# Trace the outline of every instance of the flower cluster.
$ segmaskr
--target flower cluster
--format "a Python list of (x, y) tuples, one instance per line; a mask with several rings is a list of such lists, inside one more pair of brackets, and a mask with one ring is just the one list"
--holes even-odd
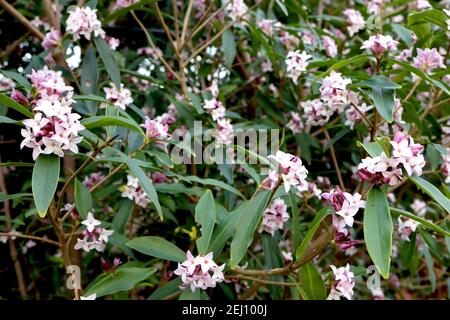
[(428, 48), (424, 49), (418, 48), (417, 51), (417, 56), (413, 60), (413, 66), (427, 73), (431, 73), (435, 68), (441, 68), (445, 69), (446, 67), (444, 63), (444, 59), (435, 48), (430, 49)]
[(355, 284), (354, 273), (350, 271), (350, 265), (348, 264), (344, 267), (337, 268), (337, 267), (333, 265), (330, 266), (333, 272), (333, 278), (334, 282), (332, 286), (331, 290), (327, 299), (330, 300), (340, 300), (342, 296), (346, 298), (351, 301), (353, 294), (353, 289)]
[(229, 2), (226, 8), (227, 12), (227, 16), (231, 18), (230, 19), (234, 21), (238, 21), (243, 18), (246, 14), (248, 10), (247, 6), (243, 0), (231, 0), (233, 1)]
[[(300, 188), (309, 187), (306, 179), (308, 171), (303, 165), (301, 159), (298, 157), (278, 150), (275, 156), (270, 154), (269, 158), (275, 160), (278, 164), (286, 193), (289, 192), (292, 185), (298, 189)], [(279, 178), (277, 171), (271, 169), (268, 176), (262, 183), (262, 187), (269, 189), (273, 189), (278, 182)]]
[(443, 160), (440, 169), (442, 173), (445, 178), (445, 183), (449, 184), (450, 182), (450, 148), (447, 148), (447, 153), (443, 156)]
[(408, 241), (409, 243), (410, 239), (410, 235), (414, 232), (415, 232), (419, 224), (419, 223), (414, 220), (404, 217), (398, 217), (398, 232), (400, 235), (402, 240)]
[(394, 135), (394, 140), (390, 142), (392, 146), (392, 156), (388, 158), (384, 151), (380, 156), (364, 158), (358, 166), (358, 174), (361, 179), (368, 181), (373, 184), (381, 185), (383, 184), (396, 185), (402, 176), (402, 167), (410, 177), (413, 173), (418, 176), (422, 175), (422, 170), (425, 165), (425, 162), (423, 154), (424, 147), (422, 145), (414, 143), (413, 138), (399, 131)]
[(124, 110), (125, 110), (127, 106), (133, 103), (133, 99), (131, 95), (131, 91), (129, 89), (125, 88), (123, 84), (120, 85), (120, 89), (119, 87), (118, 89), (114, 83), (110, 83), (110, 87), (109, 88), (107, 87), (103, 89), (106, 95), (106, 99), (108, 100), (114, 105)]
[(347, 25), (347, 32), (348, 30), (350, 36), (352, 36), (365, 28), (365, 20), (359, 11), (349, 8), (343, 11), (343, 13), (346, 18)]
[(82, 249), (87, 252), (88, 252), (94, 249), (99, 252), (103, 252), (108, 242), (108, 238), (113, 234), (114, 230), (107, 230), (101, 227), (100, 228), (101, 222), (93, 217), (93, 213), (89, 212), (86, 220), (84, 220), (80, 223), (87, 227), (82, 231), (83, 239), (78, 238), (74, 249), (78, 250)]
[(285, 61), (287, 69), (286, 68), (287, 77), (292, 79), (296, 84), (301, 73), (305, 72), (308, 65), (308, 60), (312, 58), (312, 56), (308, 55), (305, 51), (301, 52), (298, 50), (289, 52)]
[(91, 33), (93, 32), (95, 37), (104, 37), (105, 33), (101, 26), (101, 22), (97, 19), (97, 10), (89, 7), (74, 7), (74, 9), (70, 11), (68, 18), (66, 22), (66, 31), (73, 36), (74, 41), (80, 39), (80, 36), (84, 36), (87, 40), (91, 40)]
[(225, 264), (218, 266), (213, 260), (213, 253), (211, 252), (206, 255), (199, 255), (194, 257), (189, 250), (187, 253), (187, 259), (183, 262), (178, 264), (178, 268), (173, 273), (181, 277), (182, 281), (181, 289), (185, 289), (189, 286), (193, 293), (197, 288), (204, 289), (215, 287), (217, 283), (224, 281), (224, 276), (223, 271)]
[(86, 176), (83, 182), (83, 184), (86, 188), (90, 189), (91, 188), (98, 183), (106, 178), (106, 176), (99, 172), (94, 172), (87, 176)]
[(283, 223), (289, 219), (289, 216), (287, 212), (287, 208), (286, 204), (283, 199), (279, 198), (271, 202), (269, 206), (265, 211), (263, 216), (263, 220), (259, 232), (265, 231), (269, 233), (273, 236), (276, 230), (283, 230)]
[(398, 41), (393, 40), (391, 36), (387, 35), (387, 36), (379, 34), (378, 34), (374, 36), (370, 36), (368, 40), (364, 41), (362, 47), (361, 45), (361, 49), (369, 49), (373, 52), (372, 53), (378, 56), (382, 55), (385, 51), (393, 51), (397, 50)]
[(42, 42), (42, 47), (47, 50), (50, 49), (57, 47), (60, 42), (62, 38), (62, 36), (60, 30), (59, 30), (52, 28), (51, 29), (48, 33), (47, 32)]
[(138, 0), (116, 0), (116, 1), (113, 7), (113, 10), (117, 10), (128, 7), (138, 2)]
[(352, 227), (354, 221), (354, 217), (360, 208), (365, 208), (365, 201), (360, 199), (363, 197), (358, 193), (353, 194), (353, 195), (347, 192), (344, 192), (338, 187), (332, 189), (328, 192), (322, 194), (322, 198), (326, 200), (336, 210), (336, 214), (343, 218), (347, 226)]
[[(215, 131), (216, 144), (220, 145), (229, 145), (233, 142), (234, 136), (234, 129), (231, 123), (230, 119), (225, 117), (225, 108), (221, 102), (217, 98), (213, 97), (213, 98), (209, 100), (205, 100), (205, 103), (203, 107), (212, 117), (212, 118), (217, 124)], [(217, 90), (214, 89), (213, 92), (217, 94)]]
[(24, 139), (21, 144), (21, 149), (25, 146), (33, 149), (33, 159), (37, 158), (39, 154), (49, 154), (54, 153), (61, 157), (64, 157), (64, 150), (69, 150), (75, 153), (79, 153), (77, 144), (83, 139), (77, 135), (85, 127), (79, 123), (80, 115), (72, 112), (71, 104), (75, 102), (72, 98), (73, 92), (73, 88), (65, 84), (60, 71), (57, 72), (50, 70), (45, 66), (42, 70), (36, 71), (34, 69), (29, 77), (37, 94), (36, 98), (31, 103), (34, 107), (35, 114), (33, 119), (27, 119), (23, 121), (25, 128), (20, 131)]
[(128, 174), (127, 179), (127, 184), (123, 187), (123, 191), (121, 195), (123, 197), (125, 197), (131, 200), (134, 200), (135, 204), (145, 209), (150, 201), (150, 200), (148, 196), (145, 192), (141, 187), (138, 179)]

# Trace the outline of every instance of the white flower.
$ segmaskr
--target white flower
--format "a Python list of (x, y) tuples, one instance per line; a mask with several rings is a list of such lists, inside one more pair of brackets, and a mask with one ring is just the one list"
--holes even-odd
[(215, 287), (216, 283), (224, 281), (223, 268), (224, 270), (225, 265), (218, 266), (213, 260), (213, 253), (211, 252), (206, 255), (199, 255), (195, 258), (189, 250), (187, 253), (187, 258), (183, 263), (179, 263), (177, 268), (174, 272), (175, 275), (181, 276), (182, 284), (179, 288), (184, 289), (188, 287), (194, 292), (197, 287), (204, 290), (210, 287)]
[(336, 266), (332, 265), (329, 267), (333, 270), (334, 282), (327, 300), (340, 300), (341, 297), (345, 297), (350, 301), (353, 295), (353, 288), (355, 284), (354, 275), (350, 270), (350, 265), (348, 264), (344, 267), (336, 268)]
[(278, 150), (275, 156), (271, 154), (268, 158), (273, 159), (278, 163), (285, 189), (286, 192), (289, 192), (291, 186), (296, 186), (297, 188), (307, 186), (308, 184), (305, 180), (309, 171), (304, 167), (300, 158), (283, 152)]
[(69, 16), (66, 22), (66, 29), (67, 33), (72, 34), (74, 41), (78, 40), (80, 36), (84, 36), (87, 40), (91, 40), (91, 33), (93, 32), (95, 37), (99, 36), (104, 38), (105, 32), (101, 27), (101, 23), (97, 17), (97, 10), (89, 7), (76, 7), (69, 12)]
[(395, 51), (397, 48), (398, 42), (392, 39), (392, 37), (388, 35), (386, 36), (379, 34), (378, 34), (374, 36), (370, 36), (368, 40), (364, 41), (362, 47), (361, 45), (361, 49), (369, 49), (376, 55), (380, 55), (384, 53), (386, 51)]
[(271, 202), (270, 206), (265, 210), (262, 223), (260, 227), (259, 232), (265, 231), (269, 233), (273, 236), (276, 230), (282, 230), (284, 222), (286, 222), (289, 218), (287, 211), (287, 207), (284, 201), (280, 197)]
[(89, 212), (87, 218), (87, 219), (82, 221), (81, 224), (85, 225), (88, 231), (92, 233), (95, 228), (95, 227), (101, 225), (101, 222), (98, 220), (96, 220), (91, 212)]
[(115, 83), (110, 83), (110, 88), (107, 87), (103, 89), (106, 95), (106, 99), (108, 100), (114, 105), (124, 110), (125, 110), (127, 106), (131, 104), (134, 100), (131, 96), (131, 92), (129, 89), (125, 88), (123, 84), (120, 85), (120, 89), (116, 87)]
[(307, 54), (305, 51), (301, 52), (298, 50), (294, 51), (290, 51), (287, 56), (285, 60), (286, 65), (287, 69), (286, 68), (287, 77), (292, 79), (296, 84), (301, 73), (305, 72), (308, 65), (308, 60), (312, 58), (312, 56)]
[(339, 215), (344, 218), (345, 223), (350, 227), (352, 227), (353, 226), (354, 218), (353, 218), (360, 208), (364, 208), (365, 206), (365, 201), (360, 199), (363, 197), (358, 193), (356, 193), (353, 195), (349, 194), (351, 193), (343, 192), (345, 199), (342, 205), (342, 206), (341, 210), (335, 212), (338, 216)]

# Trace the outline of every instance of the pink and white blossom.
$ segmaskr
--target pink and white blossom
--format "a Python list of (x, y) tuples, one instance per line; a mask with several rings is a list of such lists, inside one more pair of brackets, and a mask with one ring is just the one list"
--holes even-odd
[(88, 41), (91, 40), (91, 34), (93, 33), (95, 37), (104, 37), (105, 33), (101, 26), (101, 23), (97, 16), (97, 10), (89, 7), (72, 7), (72, 10), (70, 10), (69, 15), (66, 22), (66, 31), (73, 36), (74, 41), (78, 40), (83, 35)]

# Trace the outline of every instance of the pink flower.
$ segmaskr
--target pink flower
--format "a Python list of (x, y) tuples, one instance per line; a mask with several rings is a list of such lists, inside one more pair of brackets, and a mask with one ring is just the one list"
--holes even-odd
[(216, 284), (224, 281), (224, 276), (223, 271), (225, 264), (218, 266), (213, 260), (213, 253), (211, 252), (206, 255), (199, 255), (195, 258), (189, 250), (187, 253), (187, 258), (183, 263), (178, 263), (178, 267), (174, 272), (175, 275), (181, 276), (182, 284), (179, 288), (184, 289), (188, 287), (194, 292), (198, 288), (205, 290), (208, 288), (212, 288), (216, 286)]
[(116, 2), (114, 6), (113, 5), (113, 10), (118, 10), (124, 8), (125, 8), (134, 4), (138, 2), (138, 0), (116, 0)]
[(87, 176), (86, 176), (83, 182), (83, 184), (86, 188), (90, 189), (91, 188), (99, 182), (105, 179), (105, 177), (102, 173), (98, 172), (94, 172)]
[(62, 38), (61, 32), (60, 31), (53, 28), (51, 28), (50, 32), (47, 33), (44, 38), (42, 42), (42, 47), (46, 50), (51, 49), (57, 47)]
[(330, 75), (324, 78), (322, 84), (320, 88), (321, 98), (324, 103), (333, 111), (341, 112), (346, 104), (348, 104), (350, 96), (347, 87), (352, 82), (350, 78), (343, 77), (341, 73), (336, 72), (333, 70)]
[(275, 160), (278, 164), (286, 193), (290, 191), (291, 186), (295, 186), (297, 189), (309, 185), (305, 180), (309, 171), (303, 166), (301, 159), (295, 156), (281, 151), (277, 151), (276, 155), (271, 155), (267, 158)]
[(148, 196), (145, 192), (141, 187), (138, 179), (128, 174), (127, 179), (127, 184), (123, 187), (123, 191), (121, 195), (123, 197), (125, 197), (131, 200), (134, 200), (135, 204), (145, 209), (150, 201), (150, 200)]
[(92, 250), (95, 250), (99, 252), (103, 252), (108, 242), (108, 238), (113, 234), (113, 230), (107, 230), (101, 227), (99, 227), (102, 223), (98, 220), (96, 220), (91, 212), (89, 211), (87, 219), (81, 222), (81, 224), (85, 225), (86, 229), (82, 231), (83, 238), (78, 238), (76, 244), (74, 248), (77, 250), (83, 249), (84, 251), (88, 252)]
[(131, 96), (131, 91), (128, 89), (124, 88), (123, 84), (120, 85), (120, 89), (116, 87), (115, 83), (110, 83), (110, 87), (109, 88), (107, 87), (103, 89), (106, 95), (106, 99), (116, 106), (124, 110), (125, 110), (127, 106), (131, 104), (134, 100)]
[(234, 139), (234, 129), (229, 119), (223, 118), (222, 118), (217, 121), (217, 129), (216, 127), (215, 133), (216, 143), (219, 145), (223, 145), (227, 146), (232, 144)]
[(365, 201), (360, 199), (362, 198), (359, 193), (351, 194), (346, 192), (342, 192), (339, 187), (335, 188), (326, 193), (322, 193), (322, 198), (332, 205), (336, 211), (336, 214), (342, 217), (347, 225), (350, 227), (352, 227), (354, 219), (353, 217), (360, 209), (365, 207)]
[(332, 288), (329, 295), (327, 299), (330, 300), (340, 300), (341, 297), (344, 297), (351, 301), (353, 294), (353, 288), (355, 284), (354, 275), (350, 270), (350, 265), (348, 264), (344, 267), (337, 268), (337, 267), (333, 265), (330, 266), (333, 272), (334, 284), (333, 282)]
[(304, 116), (306, 119), (306, 125), (321, 126), (327, 123), (334, 112), (325, 104), (319, 99), (315, 99), (309, 101), (301, 102), (301, 107), (303, 108)]
[(22, 105), (27, 105), (30, 103), (26, 96), (20, 91), (15, 89), (12, 89), (11, 98), (17, 102)]
[(392, 39), (392, 37), (388, 35), (386, 36), (379, 34), (378, 34), (374, 36), (370, 36), (368, 40), (364, 41), (362, 47), (361, 45), (361, 49), (370, 49), (374, 54), (378, 56), (382, 55), (385, 51), (393, 51), (397, 50), (397, 48), (398, 42)]
[(105, 37), (105, 32), (101, 27), (101, 23), (97, 17), (97, 10), (89, 7), (75, 7), (69, 12), (69, 16), (66, 22), (66, 31), (73, 36), (74, 41), (80, 39), (80, 36), (84, 36), (87, 40), (91, 40), (91, 33), (94, 33), (94, 37)]
[(205, 100), (205, 103), (203, 107), (212, 117), (214, 121), (217, 121), (225, 117), (225, 108), (222, 104), (220, 100), (218, 100), (214, 98), (210, 100)]
[(107, 43), (110, 49), (114, 51), (119, 47), (120, 43), (119, 39), (109, 36), (105, 36), (105, 40)]
[(263, 19), (257, 23), (258, 28), (260, 28), (263, 33), (270, 37), (272, 37), (274, 33), (274, 31), (278, 30), (281, 26), (281, 23), (276, 20), (270, 19)]
[(269, 206), (265, 211), (263, 216), (263, 220), (259, 230), (259, 232), (265, 231), (269, 233), (273, 236), (276, 230), (282, 230), (284, 222), (286, 222), (289, 218), (287, 211), (287, 207), (284, 201), (280, 198), (273, 200)]
[(290, 51), (287, 56), (285, 60), (287, 77), (292, 79), (296, 84), (301, 73), (305, 72), (307, 67), (309, 63), (308, 60), (312, 58), (312, 56), (308, 55), (305, 51), (301, 52), (298, 50), (294, 51)]
[(304, 125), (302, 120), (300, 116), (297, 112), (290, 112), (291, 119), (290, 120), (286, 125), (294, 134), (300, 133), (304, 129)]
[(419, 223), (414, 220), (404, 217), (398, 217), (398, 231), (401, 236), (401, 239), (405, 241), (410, 241), (410, 235), (414, 232), (415, 232), (419, 224)]
[(336, 43), (333, 38), (330, 37), (326, 35), (325, 35), (321, 37), (323, 46), (327, 55), (328, 56), (332, 58), (336, 57), (338, 51)]
[(347, 28), (348, 31), (350, 36), (352, 36), (357, 33), (361, 30), (363, 30), (365, 26), (365, 21), (363, 17), (360, 12), (354, 9), (349, 8), (343, 11), (343, 13), (346, 18), (346, 21), (348, 25)]
[(435, 68), (441, 68), (445, 69), (446, 67), (444, 63), (444, 59), (438, 52), (435, 48), (431, 49), (425, 48), (427, 49), (423, 49), (417, 48), (417, 55), (413, 61), (413, 66), (427, 73), (431, 73)]

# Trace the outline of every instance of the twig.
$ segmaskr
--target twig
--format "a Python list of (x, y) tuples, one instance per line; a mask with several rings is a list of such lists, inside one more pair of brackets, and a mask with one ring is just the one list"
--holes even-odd
[(32, 25), (30, 21), (5, 0), (0, 0), (0, 6), (1, 6), (9, 13), (13, 16), (22, 24), (33, 34), (40, 40), (42, 41), (44, 38), (44, 34), (39, 31), (36, 27)]
[(345, 191), (345, 187), (341, 174), (337, 160), (335, 151), (334, 147), (331, 143), (331, 139), (327, 130), (326, 128), (324, 131), (324, 133), (325, 135), (330, 144), (330, 151), (334, 166), (338, 177), (339, 183), (341, 187), (342, 191)]
[(136, 15), (132, 9), (131, 13), (133, 17), (139, 25), (145, 34), (147, 41), (154, 51), (158, 58), (164, 65), (168, 70), (168, 71), (172, 73), (175, 78), (179, 81), (181, 81), (181, 80), (177, 73), (172, 69), (168, 63), (162, 56), (158, 49), (153, 42), (150, 35), (145, 27)]
[(262, 284), (272, 285), (287, 286), (297, 286), (297, 284), (289, 282), (283, 282), (267, 280), (249, 276), (241, 275), (234, 275), (226, 277), (232, 279), (234, 279), (232, 278), (239, 279), (248, 280), (261, 283)]
[(189, 24), (189, 20), (191, 13), (192, 8), (194, 0), (189, 0), (188, 8), (187, 9), (184, 19), (182, 31), (181, 38), (181, 44), (184, 45), (185, 35), (186, 37), (187, 28)]
[[(26, 286), (24, 278), (20, 261), (18, 257), (17, 249), (13, 240), (10, 237), (9, 241), (10, 255), (13, 262), (16, 275), (18, 283), (19, 289), (22, 299), (27, 299), (28, 297)], [(5, 200), (4, 205), (6, 218), (6, 226), (10, 231), (12, 228), (11, 217), (11, 210), (9, 200)], [(7, 194), (7, 189), (4, 176), (4, 172), (3, 168), (0, 168), (0, 190), (6, 194)]]
[(29, 235), (19, 234), (21, 233), (10, 232), (8, 233), (0, 232), (0, 236), (8, 237), (11, 238), (15, 237), (20, 238), (35, 240), (39, 241), (44, 242), (55, 245), (59, 247), (60, 246), (59, 242), (41, 237)]

